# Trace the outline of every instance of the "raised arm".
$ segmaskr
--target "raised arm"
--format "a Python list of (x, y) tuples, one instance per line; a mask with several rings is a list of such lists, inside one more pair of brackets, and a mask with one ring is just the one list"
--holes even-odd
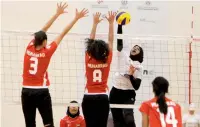
[(90, 39), (95, 39), (96, 34), (96, 30), (98, 23), (99, 23), (104, 19), (100, 19), (101, 13), (97, 12), (95, 12), (97, 13), (93, 15), (93, 24), (90, 36)]
[(108, 19), (109, 25), (109, 30), (108, 39), (109, 47), (112, 51), (113, 47), (114, 33), (114, 21), (116, 14), (115, 12), (109, 11), (108, 13), (108, 17), (106, 16), (107, 21)]
[(68, 6), (67, 3), (62, 4), (62, 2), (58, 4), (57, 5), (57, 9), (56, 14), (52, 15), (54, 16), (52, 17), (51, 18), (44, 26), (41, 30), (45, 32), (47, 32), (47, 31), (58, 17), (62, 14), (66, 12), (64, 11), (67, 6)]
[(87, 9), (83, 9), (83, 10), (79, 12), (76, 8), (76, 14), (75, 18), (71, 21), (71, 23), (67, 25), (58, 37), (54, 40), (57, 44), (58, 45), (59, 45), (61, 41), (64, 37), (74, 25), (78, 20), (82, 18), (87, 16), (86, 13), (87, 15), (88, 11)]

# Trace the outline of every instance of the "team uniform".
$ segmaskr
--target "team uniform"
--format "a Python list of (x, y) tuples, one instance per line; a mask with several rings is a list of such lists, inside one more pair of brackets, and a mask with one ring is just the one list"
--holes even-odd
[(50, 82), (48, 78), (48, 76), (47, 69), (51, 58), (57, 47), (57, 43), (53, 42), (45, 48), (39, 49), (41, 50), (36, 50), (34, 44), (34, 40), (32, 40), (28, 45), (26, 49), (24, 57), (23, 74), (23, 81), (22, 96), (21, 96), (23, 112), (25, 117), (26, 126), (29, 127), (35, 127), (35, 121), (36, 109), (37, 107), (42, 117), (44, 125), (49, 124), (53, 125), (52, 105), (51, 100), (50, 94), (48, 88), (50, 86)]
[[(131, 82), (129, 73), (128, 73), (130, 65), (132, 65), (136, 70), (132, 76), (135, 78), (133, 79), (142, 79), (142, 75), (143, 67), (138, 61), (132, 61), (130, 57), (124, 52), (120, 52), (117, 58), (118, 58), (118, 65), (116, 69), (117, 71), (114, 76), (113, 85), (112, 89), (111, 90), (109, 99), (111, 104), (134, 104), (135, 102), (136, 95), (135, 90), (139, 89), (140, 85), (140, 84), (133, 83)], [(135, 125), (133, 111), (133, 109), (126, 109), (116, 108), (112, 108), (111, 110), (115, 127), (119, 127), (124, 126), (129, 127), (134, 127)]]
[(200, 115), (195, 114), (193, 115), (187, 114), (183, 116), (183, 123), (185, 126), (183, 127), (200, 127)]
[(149, 127), (182, 127), (181, 107), (177, 104), (171, 100), (167, 98), (165, 99), (168, 106), (168, 112), (165, 116), (164, 114), (159, 112), (159, 108), (157, 102), (156, 104), (157, 99), (156, 97), (148, 101), (142, 103), (142, 104), (139, 110), (141, 111), (139, 112), (146, 113), (144, 114), (148, 115), (149, 121)]
[(91, 57), (86, 53), (85, 57), (86, 73), (86, 77), (87, 81), (86, 86), (86, 92), (85, 92), (82, 104), (82, 108), (86, 124), (87, 127), (106, 127), (109, 111), (109, 102), (107, 92), (107, 82), (109, 74), (111, 61), (112, 61), (112, 51), (110, 51), (106, 62), (104, 63), (98, 61)]
[(62, 119), (61, 119), (60, 123), (60, 127), (86, 127), (84, 118), (80, 115), (74, 118), (72, 118), (68, 116), (66, 116)]

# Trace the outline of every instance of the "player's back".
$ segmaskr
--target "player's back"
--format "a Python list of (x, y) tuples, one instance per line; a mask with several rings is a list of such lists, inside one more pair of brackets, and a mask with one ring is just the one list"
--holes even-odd
[[(36, 50), (33, 44), (33, 41), (35, 40), (32, 40), (27, 47), (24, 57), (24, 61), (23, 78), (23, 85), (27, 87), (30, 86), (48, 86), (49, 84), (48, 76), (47, 71), (48, 66), (50, 61), (50, 59), (52, 55), (56, 49), (57, 48), (57, 44), (54, 42), (51, 43), (47, 48), (43, 48), (39, 50)], [(46, 83), (45, 81), (46, 79)]]
[(108, 76), (109, 76), (110, 66), (112, 59), (112, 52), (110, 52), (107, 60), (105, 63), (100, 61), (98, 61), (91, 57), (86, 53), (85, 60), (86, 72), (86, 76), (87, 80), (86, 87), (89, 93), (99, 93), (106, 92)]
[(157, 100), (157, 98), (154, 98), (148, 101), (144, 102), (143, 101), (142, 107), (141, 105), (140, 111), (146, 113), (149, 117), (149, 123), (150, 127), (182, 127), (181, 109), (181, 107), (177, 104), (171, 100), (167, 98), (166, 97), (166, 102), (168, 106), (167, 112), (168, 111), (166, 115), (165, 115), (162, 113), (160, 113), (158, 105), (156, 102)]

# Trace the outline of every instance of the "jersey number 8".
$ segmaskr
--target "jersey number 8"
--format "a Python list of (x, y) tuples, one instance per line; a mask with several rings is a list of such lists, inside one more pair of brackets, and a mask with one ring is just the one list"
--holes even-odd
[(100, 69), (95, 69), (93, 72), (93, 82), (98, 82), (96, 81), (101, 82), (102, 82), (102, 73)]

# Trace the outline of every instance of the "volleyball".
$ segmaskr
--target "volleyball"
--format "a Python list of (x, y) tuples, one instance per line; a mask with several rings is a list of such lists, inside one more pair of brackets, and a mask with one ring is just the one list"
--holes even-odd
[(129, 13), (124, 11), (119, 12), (116, 16), (116, 20), (119, 25), (127, 25), (130, 21), (131, 17)]

